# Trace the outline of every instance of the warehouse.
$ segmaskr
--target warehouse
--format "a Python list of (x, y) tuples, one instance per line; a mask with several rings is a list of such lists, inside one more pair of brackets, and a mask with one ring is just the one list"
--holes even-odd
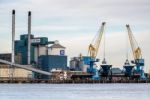
[[(13, 79), (28, 79), (33, 77), (32, 72), (27, 70), (18, 68), (14, 68), (10, 69), (10, 67), (8, 65), (0, 64), (0, 79), (9, 79), (9, 77), (13, 77)], [(13, 72), (13, 74), (11, 74), (11, 69)]]

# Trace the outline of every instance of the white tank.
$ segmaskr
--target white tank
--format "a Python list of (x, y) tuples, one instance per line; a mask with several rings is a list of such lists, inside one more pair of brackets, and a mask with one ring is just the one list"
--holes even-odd
[(79, 63), (79, 70), (82, 70), (83, 68), (83, 64), (84, 64), (82, 60), (80, 60)]
[(34, 47), (34, 61), (37, 62), (38, 60), (38, 56), (45, 55), (47, 54), (47, 47), (45, 46), (36, 46), (38, 47)]
[(47, 47), (45, 46), (40, 46), (39, 49), (39, 56), (44, 55), (48, 54), (46, 53), (47, 49)]
[(55, 43), (57, 44), (54, 44), (48, 48), (48, 55), (61, 55), (61, 56), (65, 55), (65, 47), (62, 46), (62, 45)]
[(82, 68), (82, 70), (83, 72), (87, 72), (88, 65), (84, 65)]

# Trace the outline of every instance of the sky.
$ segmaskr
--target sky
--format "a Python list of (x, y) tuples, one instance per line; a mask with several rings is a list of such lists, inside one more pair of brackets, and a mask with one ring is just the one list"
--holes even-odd
[[(126, 58), (127, 48), (128, 50), (129, 60), (133, 60), (133, 57), (129, 43), (127, 34), (127, 30), (125, 26), (126, 24), (130, 24), (133, 33), (138, 43), (142, 50), (142, 54), (144, 59), (146, 63), (144, 68), (146, 72), (150, 72), (150, 44), (149, 46), (150, 38), (149, 40), (150, 34), (150, 0), (0, 0), (0, 35), (1, 33), (0, 42), (1, 47), (0, 49), (0, 53), (7, 53), (11, 51), (11, 13), (12, 9), (16, 10), (16, 39), (18, 39), (21, 34), (27, 33), (27, 12), (32, 10), (32, 34), (38, 37), (42, 36), (43, 37), (48, 37), (50, 41), (59, 40), (60, 44), (66, 47), (66, 54), (68, 55), (68, 59), (75, 56), (79, 56), (81, 52), (83, 56), (88, 54), (88, 46), (91, 42), (94, 37), (97, 33), (100, 27), (102, 22), (106, 22), (105, 32), (105, 46), (106, 58), (107, 62), (115, 67), (122, 68)], [(104, 37), (100, 44), (99, 52), (97, 56), (101, 61), (104, 57), (103, 53), (104, 47)]]

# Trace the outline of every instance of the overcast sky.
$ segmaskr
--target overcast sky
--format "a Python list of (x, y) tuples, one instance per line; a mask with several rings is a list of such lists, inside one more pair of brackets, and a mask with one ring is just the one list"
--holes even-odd
[[(67, 54), (69, 57), (78, 56), (81, 52), (83, 55), (87, 55), (88, 46), (97, 32), (102, 22), (105, 21), (106, 23), (105, 34), (106, 32), (106, 58), (109, 63), (114, 65), (114, 67), (118, 67), (122, 68), (126, 58), (127, 40), (127, 31), (125, 25), (130, 24), (132, 30), (142, 50), (143, 56), (146, 62), (145, 69), (148, 72), (150, 69), (150, 44), (149, 46), (150, 38), (149, 40), (150, 34), (150, 0), (0, 0), (0, 35), (1, 33), (0, 42), (1, 47), (0, 49), (0, 53), (5, 53), (10, 52), (11, 48), (11, 13), (12, 9), (16, 9), (16, 39), (19, 39), (19, 35), (22, 34), (27, 33), (27, 13), (30, 9), (32, 12), (32, 33), (36, 36), (45, 36), (49, 38), (49, 41), (54, 40), (59, 40), (61, 44), (66, 47)], [(102, 40), (98, 55), (98, 58), (103, 59), (103, 38)], [(132, 53), (130, 49), (129, 52), (129, 59), (133, 59)]]

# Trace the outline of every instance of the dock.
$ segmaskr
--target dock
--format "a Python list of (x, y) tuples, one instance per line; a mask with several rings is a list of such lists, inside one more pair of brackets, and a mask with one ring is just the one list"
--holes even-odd
[(56, 80), (42, 79), (29, 79), (19, 78), (15, 79), (1, 78), (0, 81), (0, 83), (8, 83), (6, 84), (12, 83), (10, 84), (14, 83), (18, 84), (22, 83), (22, 84), (26, 83), (24, 84), (28, 83), (33, 84), (39, 83), (52, 84), (97, 84), (101, 83), (99, 84), (112, 83), (150, 83), (150, 79), (144, 80)]

